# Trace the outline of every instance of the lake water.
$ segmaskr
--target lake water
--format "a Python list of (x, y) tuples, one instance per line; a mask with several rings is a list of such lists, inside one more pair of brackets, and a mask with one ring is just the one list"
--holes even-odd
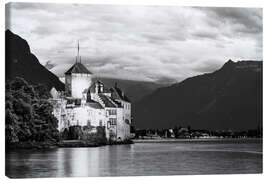
[(150, 143), (137, 143), (130, 145), (121, 145), (107, 146), (92, 148), (61, 148), (50, 150), (19, 150), (6, 153), (6, 176), (14, 178), (61, 177), (111, 176), (156, 175), (176, 175), (199, 174), (230, 174), (234, 173), (238, 174), (247, 173), (262, 173), (262, 140), (228, 140), (216, 141), (210, 140), (208, 141), (174, 142)]

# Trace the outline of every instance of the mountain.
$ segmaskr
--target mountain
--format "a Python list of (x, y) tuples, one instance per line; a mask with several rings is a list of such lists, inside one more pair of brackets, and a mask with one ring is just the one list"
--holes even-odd
[[(109, 78), (99, 77), (98, 79), (102, 81), (103, 83), (109, 87), (111, 87), (115, 86), (115, 83), (117, 83), (117, 86), (121, 88), (126, 94), (133, 104), (134, 103), (140, 101), (143, 97), (150, 94), (155, 90), (161, 87), (167, 86), (165, 84), (161, 84), (153, 82), (136, 81), (119, 79), (115, 79)], [(98, 78), (94, 78), (95, 81)]]
[(39, 83), (47, 85), (48, 89), (54, 87), (58, 90), (64, 90), (64, 84), (60, 81), (58, 77), (52, 73), (39, 63), (39, 61), (35, 55), (31, 53), (30, 48), (26, 40), (23, 39), (19, 36), (13, 33), (9, 30), (6, 30), (5, 34), (6, 38), (5, 42), (6, 44), (6, 81), (15, 78), (16, 76), (24, 78), (28, 82), (32, 84), (37, 84)]
[(45, 68), (49, 70), (53, 68), (54, 66), (55, 68), (55, 64), (53, 64), (49, 61), (48, 60), (44, 66)]
[(255, 128), (262, 125), (262, 61), (244, 61), (234, 62), (230, 60), (218, 70), (212, 73), (205, 74), (189, 78), (179, 83), (166, 87), (160, 88), (133, 105), (133, 111), (134, 123), (136, 128), (165, 128), (177, 126), (191, 126), (191, 128), (198, 129), (220, 130), (224, 129), (239, 130), (245, 130)]

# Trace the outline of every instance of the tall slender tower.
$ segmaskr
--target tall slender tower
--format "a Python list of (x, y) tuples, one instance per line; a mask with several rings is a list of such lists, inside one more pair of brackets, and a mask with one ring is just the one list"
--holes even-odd
[(78, 50), (75, 63), (69, 70), (65, 72), (65, 92), (67, 96), (75, 98), (82, 98), (82, 94), (85, 89), (86, 89), (91, 85), (92, 81), (92, 74), (81, 62), (81, 57), (79, 53), (80, 53), (79, 40), (78, 42)]

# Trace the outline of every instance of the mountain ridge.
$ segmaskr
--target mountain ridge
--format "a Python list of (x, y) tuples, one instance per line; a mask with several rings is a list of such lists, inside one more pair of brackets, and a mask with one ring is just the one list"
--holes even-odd
[(45, 84), (50, 90), (53, 86), (58, 90), (64, 90), (64, 84), (60, 81), (58, 77), (48, 70), (42, 65), (40, 63), (36, 56), (31, 52), (30, 47), (26, 40), (6, 29), (5, 36), (6, 54), (5, 61), (6, 71), (5, 73), (6, 77), (6, 81), (13, 79), (18, 76), (23, 78), (31, 84)]
[(172, 127), (176, 125), (191, 126), (195, 128), (214, 129), (243, 129), (252, 128), (262, 124), (262, 61), (242, 61), (234, 62), (230, 60), (219, 69), (213, 72), (200, 75), (188, 78), (179, 83), (166, 87), (160, 88), (144, 98), (139, 102), (134, 105), (134, 123), (137, 128), (165, 128)]

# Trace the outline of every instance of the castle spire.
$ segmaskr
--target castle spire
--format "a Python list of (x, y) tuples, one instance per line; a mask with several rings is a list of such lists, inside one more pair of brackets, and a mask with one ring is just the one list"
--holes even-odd
[(78, 42), (78, 48), (77, 57), (79, 60), (79, 39)]

